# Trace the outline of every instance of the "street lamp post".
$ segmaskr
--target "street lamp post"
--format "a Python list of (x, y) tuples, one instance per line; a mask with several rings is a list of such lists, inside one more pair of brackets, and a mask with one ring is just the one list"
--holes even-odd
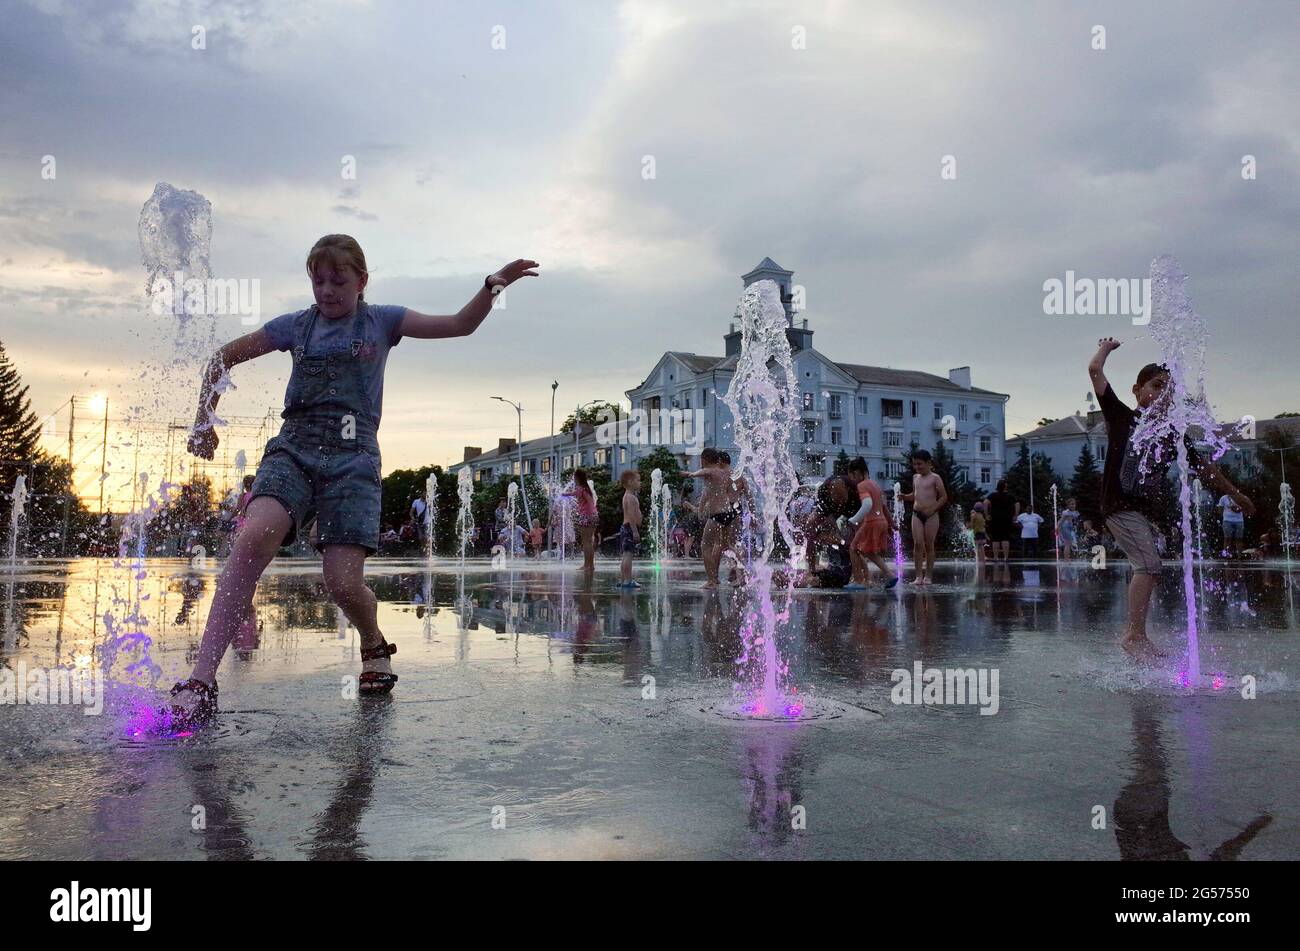
[(550, 459), (550, 475), (558, 480), (557, 461), (555, 451), (555, 409), (556, 391), (558, 387), (558, 381), (553, 381), (552, 388), (551, 416), (550, 439), (549, 453)]
[[(517, 411), (518, 426), (517, 453), (521, 494), (523, 495), (526, 522), (530, 530), (532, 523), (527, 494), (524, 481), (524, 469), (522, 451), (522, 405), (498, 396), (494, 396), (490, 398), (512, 405)], [(512, 537), (511, 544), (513, 552), (514, 541)]]

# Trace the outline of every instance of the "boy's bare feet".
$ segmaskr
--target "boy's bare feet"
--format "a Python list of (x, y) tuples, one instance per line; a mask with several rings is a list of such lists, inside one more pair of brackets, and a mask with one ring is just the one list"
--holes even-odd
[(1145, 634), (1137, 637), (1124, 637), (1121, 641), (1121, 646), (1130, 657), (1139, 663), (1150, 665), (1166, 659), (1168, 655), (1158, 649)]

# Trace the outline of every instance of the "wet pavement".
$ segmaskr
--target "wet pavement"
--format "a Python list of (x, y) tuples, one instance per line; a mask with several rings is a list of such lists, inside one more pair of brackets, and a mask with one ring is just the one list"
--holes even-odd
[[(820, 716), (800, 723), (758, 724), (719, 715), (731, 702), (745, 610), (741, 593), (705, 591), (699, 565), (638, 569), (641, 590), (619, 592), (615, 563), (603, 564), (588, 588), (571, 565), (515, 569), (372, 560), (367, 570), (401, 682), (388, 700), (351, 700), (345, 685), (360, 669), (358, 640), (324, 593), (317, 562), (276, 562), (258, 590), (259, 638), (228, 654), (220, 673), (222, 715), (213, 729), (185, 739), (128, 735), (131, 649), (118, 653), (102, 716), (65, 704), (0, 705), (0, 859), (700, 858), (1287, 859), (1299, 858), (1300, 567), (1215, 565), (1203, 568), (1202, 670), (1218, 676), (1218, 689), (1177, 687), (1177, 668), (1148, 672), (1129, 665), (1114, 643), (1124, 619), (1126, 567), (1049, 564), (990, 569), (981, 579), (971, 563), (943, 564), (929, 590), (797, 593), (781, 646), (801, 698)], [(188, 675), (219, 569), (151, 559), (138, 579), (126, 564), (85, 560), (0, 567), (0, 663), (10, 671), (91, 666), (106, 637), (139, 602), (162, 689)], [(921, 667), (997, 672), (996, 705), (897, 703), (892, 671)], [(1152, 637), (1178, 652), (1183, 611), (1180, 576), (1167, 569), (1151, 613)]]

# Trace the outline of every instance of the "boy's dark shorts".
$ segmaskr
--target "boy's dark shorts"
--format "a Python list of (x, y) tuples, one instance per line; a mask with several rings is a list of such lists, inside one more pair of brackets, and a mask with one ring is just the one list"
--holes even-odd
[(316, 549), (333, 544), (361, 545), (374, 555), (379, 546), (381, 491), (380, 458), (377, 452), (360, 448), (326, 444), (308, 447), (283, 436), (277, 436), (268, 441), (252, 489), (252, 497), (267, 496), (277, 499), (290, 514), (292, 525), (282, 544), (290, 544), (314, 516), (317, 521)]
[(625, 523), (621, 526), (619, 535), (620, 555), (625, 554), (636, 554), (639, 543), (635, 540), (633, 530), (631, 526)]

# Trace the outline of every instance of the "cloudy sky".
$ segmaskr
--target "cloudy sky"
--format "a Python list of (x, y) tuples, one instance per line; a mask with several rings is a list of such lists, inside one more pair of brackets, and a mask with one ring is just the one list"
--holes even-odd
[[(1084, 407), (1087, 359), (1104, 333), (1130, 342), (1111, 359), (1122, 381), (1156, 353), (1126, 317), (1045, 316), (1043, 282), (1056, 276), (1142, 277), (1155, 254), (1178, 255), (1212, 336), (1209, 392), (1224, 418), (1300, 410), (1295, 282), (1300, 160), (1300, 4), (1281, 2), (676, 2), (407, 3), (352, 0), (115, 3), (92, 0), (10, 0), (0, 39), (0, 336), (42, 416), (75, 395), (106, 394), (112, 407), (137, 405), (174, 325), (147, 311), (136, 223), (157, 181), (202, 192), (213, 203), (213, 275), (260, 280), (265, 319), (311, 303), (302, 259), (320, 234), (347, 231), (364, 245), (372, 272), (369, 300), (453, 313), (491, 270), (518, 256), (540, 260), (543, 276), (516, 287), (475, 336), (455, 341), (404, 341), (390, 357), (381, 440), (386, 469), (457, 460), (464, 444), (490, 446), (515, 430), (514, 413), (490, 395), (523, 401), (525, 438), (549, 433), (550, 381), (558, 379), (561, 410), (584, 400), (622, 397), (668, 348), (718, 354), (746, 271), (769, 255), (804, 284), (815, 345), (834, 360), (934, 371), (969, 363), (976, 385), (1010, 393), (1008, 431)], [(281, 401), (289, 358), (278, 353), (238, 370), (221, 414), (261, 415)], [(198, 378), (176, 387), (176, 412), (191, 414)], [(248, 330), (229, 317), (216, 331), (225, 340)], [(356, 156), (356, 180), (342, 179), (343, 156)], [(204, 26), (206, 49), (192, 49), (193, 27)], [(44, 156), (55, 157), (56, 177), (42, 178)]]

